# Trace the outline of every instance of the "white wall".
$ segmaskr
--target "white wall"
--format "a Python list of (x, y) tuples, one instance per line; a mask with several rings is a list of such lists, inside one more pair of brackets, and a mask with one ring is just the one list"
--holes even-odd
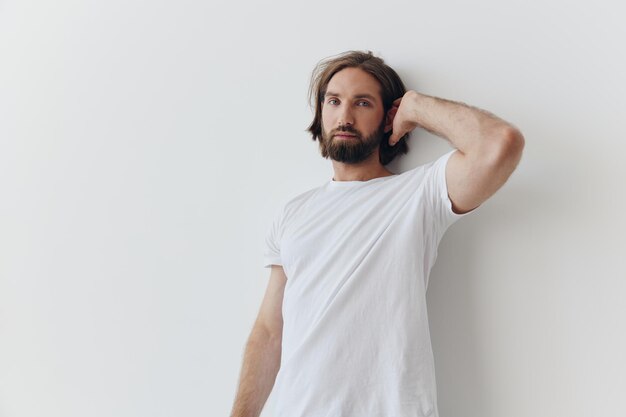
[[(312, 116), (305, 99), (310, 73), (317, 60), (350, 49), (368, 49), (382, 56), (404, 79), (409, 88), (487, 109), (519, 126), (527, 139), (523, 160), (507, 184), (477, 212), (454, 225), (443, 238), (428, 297), (442, 417), (626, 416), (626, 309), (623, 302), (626, 287), (624, 198), (626, 94), (623, 14), (615, 1), (476, 1), (406, 2), (318, 1), (303, 5), (296, 2), (116, 1), (5, 1), (0, 4), (0, 413), (1, 417), (148, 416), (227, 416), (232, 404), (243, 350), (270, 272), (262, 267), (263, 238), (271, 217), (282, 201), (329, 179), (333, 172), (305, 131)], [(434, 159), (450, 148), (446, 142), (419, 129), (411, 138), (411, 153), (390, 167), (399, 172)], [(272, 397), (264, 415), (271, 416)]]

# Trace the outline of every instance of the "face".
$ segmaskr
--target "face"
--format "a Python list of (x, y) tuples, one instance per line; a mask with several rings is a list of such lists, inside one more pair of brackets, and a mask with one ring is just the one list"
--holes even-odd
[(380, 83), (372, 76), (359, 68), (345, 68), (334, 75), (329, 82), (322, 103), (322, 137), (320, 141), (322, 156), (344, 163), (358, 163), (373, 155), (377, 150), (386, 130), (383, 106), (380, 93)]

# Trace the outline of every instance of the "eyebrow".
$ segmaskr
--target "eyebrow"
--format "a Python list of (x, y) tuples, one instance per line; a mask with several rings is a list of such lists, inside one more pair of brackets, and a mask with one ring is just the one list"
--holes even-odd
[[(373, 101), (376, 101), (376, 98), (373, 96), (372, 95), (363, 93), (364, 94), (358, 94), (353, 97), (356, 99), (365, 98), (369, 99)], [(324, 94), (324, 98), (328, 97), (329, 96), (341, 97), (341, 95), (337, 93), (331, 92), (327, 92)]]

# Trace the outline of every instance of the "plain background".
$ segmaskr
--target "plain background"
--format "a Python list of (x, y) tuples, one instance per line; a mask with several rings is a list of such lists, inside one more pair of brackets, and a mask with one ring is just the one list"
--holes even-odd
[[(329, 180), (333, 171), (305, 131), (312, 118), (306, 97), (311, 70), (320, 59), (351, 49), (371, 50), (396, 69), (409, 89), (485, 108), (518, 126), (527, 138), (522, 163), (504, 187), (477, 212), (454, 224), (443, 239), (430, 281), (428, 304), (436, 363), (441, 417), (626, 416), (626, 363), (625, 166), (626, 74), (623, 15), (617, 1), (495, 1), (382, 2), (342, 1), (291, 2), (159, 1), (4, 1), (0, 3), (0, 413), (1, 417), (227, 416), (232, 405), (245, 344), (267, 283), (270, 270), (261, 268), (264, 237), (274, 212), (289, 198)], [(395, 173), (429, 162), (450, 149), (448, 143), (417, 128), (410, 139), (411, 153), (389, 166)], [(272, 397), (263, 415), (271, 417)]]

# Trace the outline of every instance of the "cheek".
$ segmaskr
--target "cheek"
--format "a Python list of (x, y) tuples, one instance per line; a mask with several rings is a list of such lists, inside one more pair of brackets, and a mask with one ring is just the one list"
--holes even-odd
[(331, 119), (328, 114), (324, 113), (322, 113), (322, 117), (321, 119), (322, 125), (322, 129), (328, 130), (329, 127), (332, 126), (332, 122)]
[(376, 130), (380, 129), (381, 126), (384, 126), (386, 121), (382, 114), (379, 116), (375, 117), (371, 120), (370, 127), (371, 130)]

